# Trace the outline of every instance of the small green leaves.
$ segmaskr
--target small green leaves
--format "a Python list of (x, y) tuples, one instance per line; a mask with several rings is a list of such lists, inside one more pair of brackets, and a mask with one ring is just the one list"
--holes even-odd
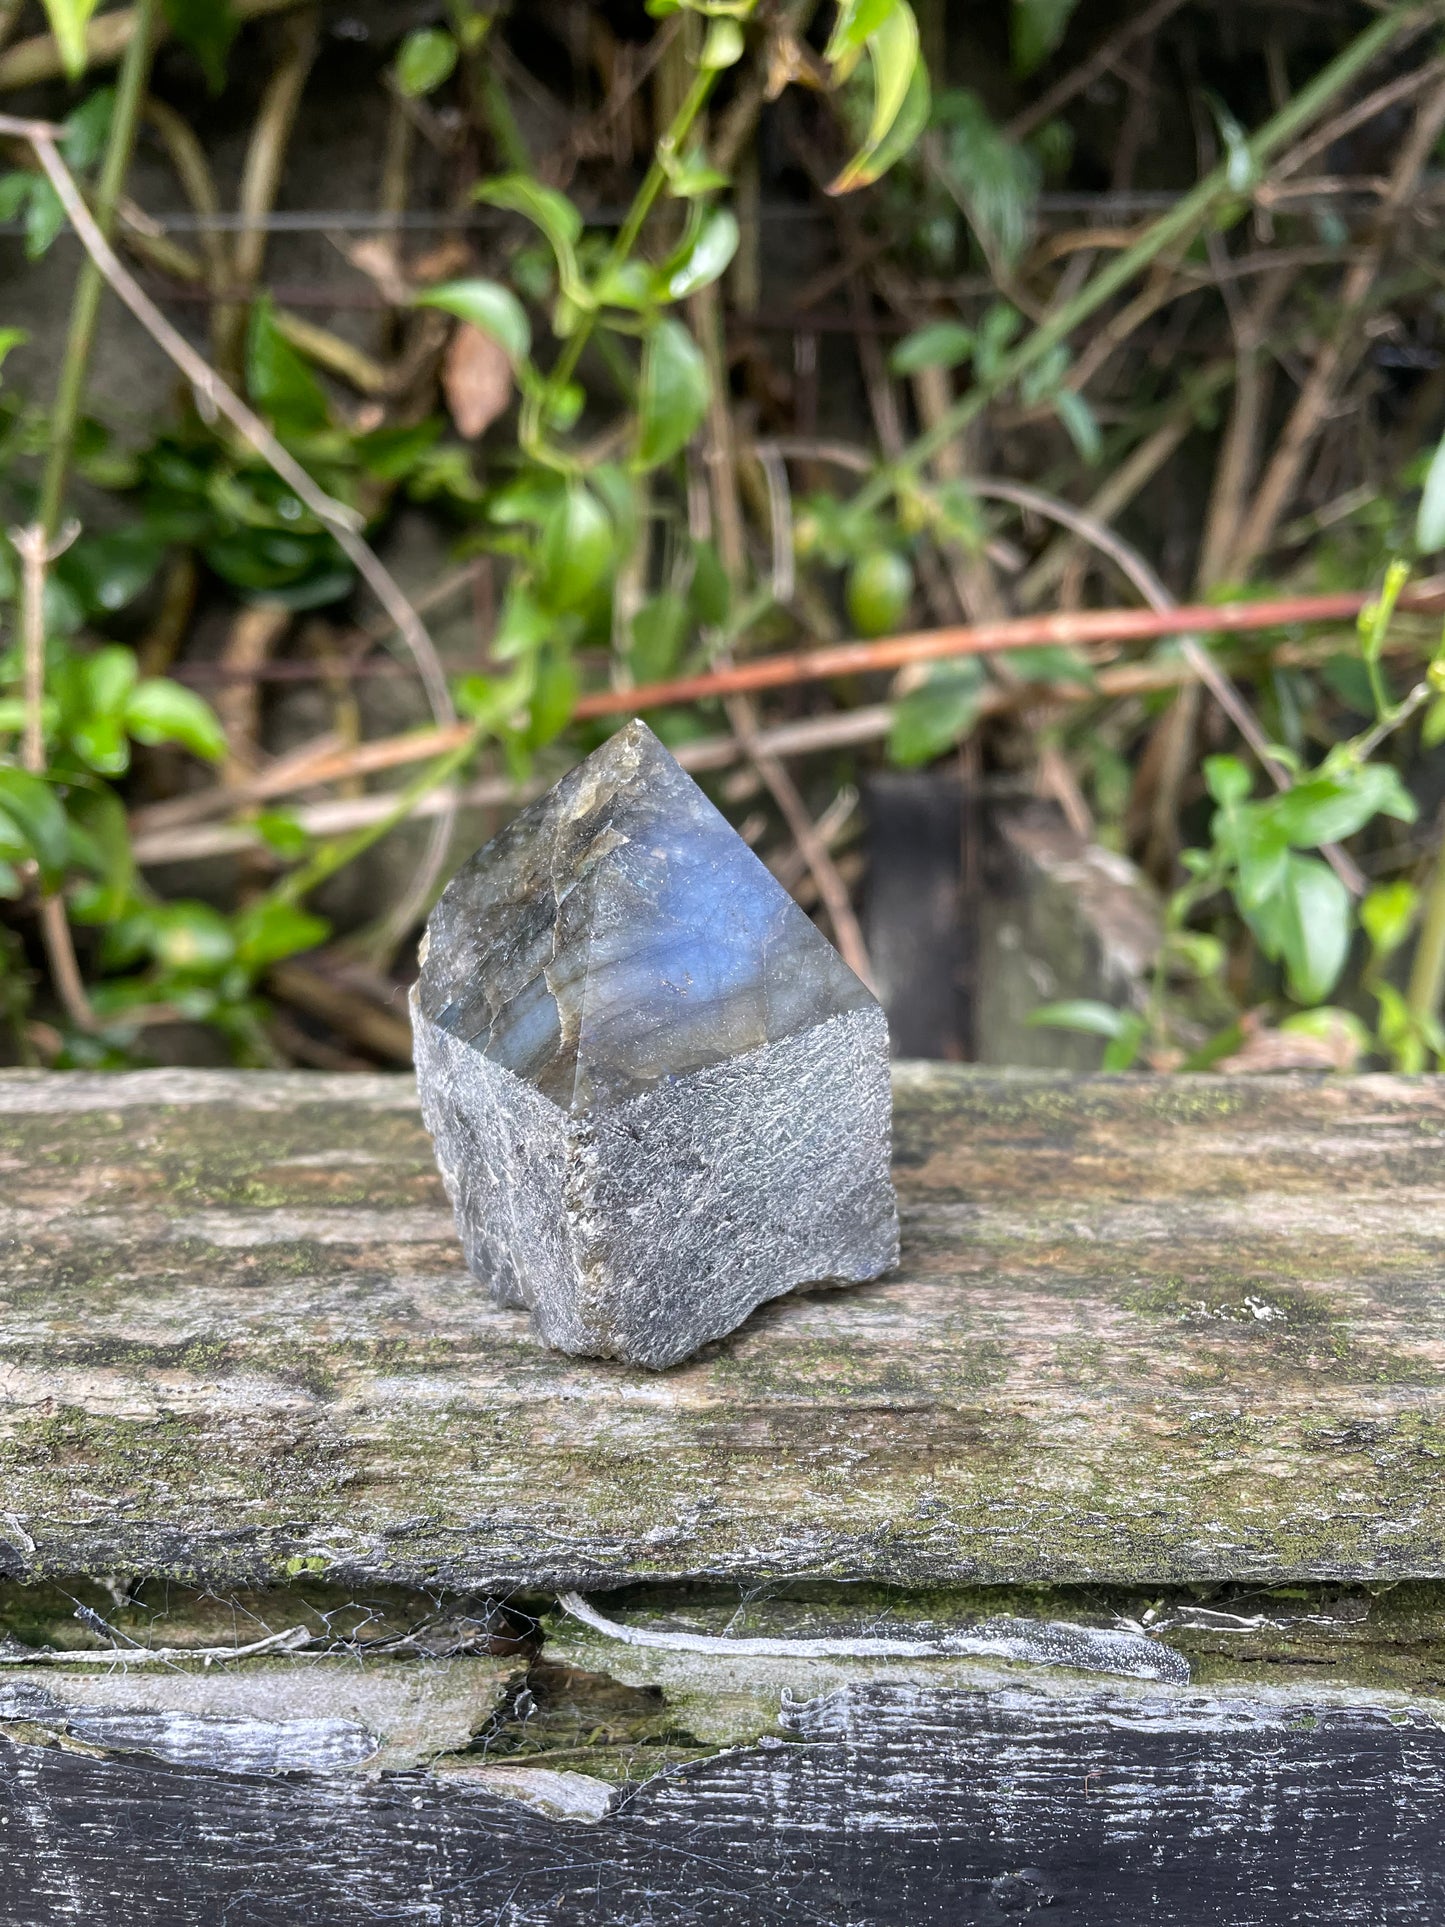
[(935, 664), (923, 686), (909, 692), (896, 705), (887, 748), (892, 761), (906, 768), (928, 763), (946, 752), (970, 733), (976, 721), (986, 679), (982, 665), (975, 657)]
[(1375, 887), (1365, 897), (1359, 907), (1360, 921), (1375, 959), (1382, 961), (1399, 949), (1409, 936), (1419, 907), (1419, 892), (1406, 879)]
[(532, 349), (530, 324), (522, 304), (510, 290), (496, 281), (479, 277), (439, 284), (416, 296), (413, 305), (439, 309), (461, 319), (496, 341), (516, 366), (526, 362)]
[(96, 10), (97, 0), (44, 0), (45, 8), (66, 74), (73, 80), (79, 78), (87, 65), (86, 32), (89, 21)]
[(976, 339), (973, 330), (959, 323), (945, 321), (929, 325), (907, 336), (895, 347), (890, 356), (890, 367), (896, 375), (909, 376), (933, 367), (951, 368), (967, 361), (973, 353)]
[(603, 580), (613, 561), (614, 533), (611, 519), (595, 495), (579, 481), (569, 484), (544, 525), (538, 551), (537, 592), (542, 602), (553, 611), (572, 610), (587, 600)]
[(311, 367), (280, 333), (269, 298), (254, 303), (248, 328), (246, 355), (247, 386), (253, 403), (283, 437), (309, 435), (328, 427), (330, 413), (325, 393)]
[(219, 93), (224, 83), (227, 58), (241, 22), (231, 0), (162, 0), (165, 17), (177, 39), (195, 55), (200, 64), (211, 93)]
[(875, 182), (908, 148), (926, 125), (930, 96), (926, 69), (920, 58), (917, 22), (906, 0), (849, 0), (830, 44), (830, 56), (841, 79), (851, 66), (860, 32), (871, 65), (873, 80), (873, 106), (861, 146), (830, 185), (828, 191), (838, 195)]
[(665, 292), (669, 299), (680, 300), (711, 284), (723, 274), (735, 255), (739, 242), (739, 230), (736, 218), (728, 208), (713, 208), (703, 215), (690, 242), (665, 268)]
[(285, 958), (316, 947), (330, 935), (330, 925), (326, 920), (294, 905), (263, 897), (241, 910), (234, 923), (235, 951), (237, 961), (253, 972)]
[(1079, 0), (1011, 0), (1010, 32), (1013, 70), (1018, 78), (1028, 78), (1056, 49), (1062, 40)]
[(899, 629), (906, 615), (913, 588), (913, 570), (907, 558), (894, 549), (878, 548), (862, 555), (852, 566), (847, 580), (846, 600), (850, 623), (857, 635), (870, 638), (891, 634)]
[(1129, 1070), (1136, 1060), (1145, 1036), (1145, 1019), (1138, 1013), (1089, 999), (1069, 999), (1037, 1007), (1030, 1012), (1026, 1021), (1033, 1027), (1062, 1029), (1104, 1037), (1109, 1040), (1103, 1059), (1103, 1069), (1109, 1073)]
[(580, 212), (565, 195), (524, 175), (512, 174), (478, 185), (474, 197), (487, 204), (524, 215), (544, 234), (552, 249), (557, 266), (559, 286), (567, 300), (579, 306), (589, 301), (588, 291), (577, 262), (576, 245), (584, 232)]
[(1348, 954), (1351, 924), (1351, 905), (1347, 889), (1322, 860), (1289, 853), (1280, 888), (1248, 918), (1268, 958), (1285, 963), (1291, 993), (1300, 1003), (1317, 1004), (1327, 997), (1338, 980)]
[(657, 321), (648, 335), (643, 357), (634, 466), (644, 470), (658, 466), (680, 452), (704, 419), (710, 398), (710, 388), (704, 355), (684, 326), (668, 316)]
[(689, 611), (686, 600), (674, 590), (664, 589), (643, 603), (632, 618), (628, 663), (637, 682), (646, 683), (663, 679), (675, 670), (687, 632)]
[(71, 844), (64, 810), (52, 786), (36, 775), (0, 764), (0, 835), (5, 835), (0, 850), (7, 858), (20, 853), (35, 860), (43, 889), (55, 890), (63, 876)]
[(1441, 439), (1429, 463), (1417, 516), (1415, 536), (1416, 546), (1423, 555), (1432, 555), (1445, 547), (1445, 438)]
[(424, 27), (414, 30), (406, 36), (398, 53), (394, 72), (397, 88), (407, 98), (416, 99), (432, 92), (450, 76), (457, 63), (459, 50), (452, 35), (440, 29)]
[(124, 723), (129, 736), (144, 744), (175, 743), (208, 761), (220, 761), (227, 752), (226, 736), (213, 710), (198, 694), (169, 679), (155, 678), (140, 681), (129, 694), (124, 706)]

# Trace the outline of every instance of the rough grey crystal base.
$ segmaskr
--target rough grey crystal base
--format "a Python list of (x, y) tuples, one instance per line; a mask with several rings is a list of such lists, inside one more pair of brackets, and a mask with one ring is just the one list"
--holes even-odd
[(886, 1020), (875, 1000), (648, 730), (630, 724), (460, 870), (432, 915), (412, 1004), (418, 1087), (469, 1267), (503, 1303), (529, 1307), (543, 1340), (563, 1350), (664, 1368), (735, 1328), (757, 1305), (802, 1283), (873, 1279), (898, 1261), (897, 1213), (888, 1171), (891, 1111)]

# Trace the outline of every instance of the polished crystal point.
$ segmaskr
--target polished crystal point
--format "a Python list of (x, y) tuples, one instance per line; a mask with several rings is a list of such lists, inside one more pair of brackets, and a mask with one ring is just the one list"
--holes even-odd
[(874, 1278), (897, 1261), (897, 1219), (888, 1170), (890, 1112), (886, 1020), (871, 994), (644, 724), (623, 728), (460, 869), (431, 914), (412, 1003), (420, 1095), (471, 1270), (504, 1302), (529, 1306), (546, 1341), (566, 1350), (664, 1367), (735, 1327), (758, 1304), (802, 1282)]

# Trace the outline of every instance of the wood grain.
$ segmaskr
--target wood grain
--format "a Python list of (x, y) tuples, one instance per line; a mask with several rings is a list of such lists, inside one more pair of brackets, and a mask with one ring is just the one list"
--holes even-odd
[(791, 1739), (732, 1750), (650, 1779), (590, 1824), (557, 1822), (498, 1795), (484, 1767), (382, 1778), (230, 1776), (147, 1759), (0, 1741), (0, 1927), (74, 1927), (122, 1912), (153, 1927), (316, 1927), (380, 1920), (438, 1927), (592, 1927), (606, 1921), (692, 1927), (959, 1927), (999, 1927), (1037, 1912), (1054, 1927), (1358, 1927), (1433, 1927), (1445, 1910), (1445, 1861), (1439, 1830), (1445, 1739), (1428, 1714), (1309, 1698), (1080, 1688), (1051, 1691), (1023, 1679), (965, 1693), (902, 1682), (850, 1687), (790, 1710)]
[(904, 1264), (879, 1285), (795, 1294), (688, 1364), (660, 1377), (546, 1353), (521, 1315), (491, 1308), (464, 1272), (407, 1078), (203, 1073), (0, 1075), (0, 1568), (14, 1575), (143, 1571), (236, 1584), (306, 1571), (416, 1585), (586, 1587), (643, 1580), (808, 1575), (900, 1582), (1394, 1578), (1445, 1572), (1445, 1293), (1445, 1084), (1437, 1080), (1075, 1080), (903, 1065), (896, 1074), (896, 1169), (904, 1220)]

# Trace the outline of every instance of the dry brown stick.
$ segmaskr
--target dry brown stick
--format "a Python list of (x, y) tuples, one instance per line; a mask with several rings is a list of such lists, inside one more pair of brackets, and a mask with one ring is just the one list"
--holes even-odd
[[(214, 705), (228, 741), (226, 780), (233, 785), (245, 779), (257, 766), (261, 758), (260, 728), (261, 712), (259, 683), (253, 679), (225, 684), (215, 695)], [(261, 603), (242, 607), (231, 622), (221, 659), (226, 666), (252, 671), (265, 662), (289, 626), (291, 611), (276, 603)]]
[(1229, 310), (1236, 353), (1236, 377), (1234, 398), (1213, 480), (1196, 567), (1196, 586), (1206, 594), (1224, 579), (1224, 568), (1233, 550), (1257, 466), (1260, 439), (1267, 410), (1273, 364), (1263, 359), (1268, 330), (1291, 283), (1288, 273), (1267, 276), (1248, 307)]
[(1439, 85), (1421, 106), (1391, 174), (1389, 188), (1381, 204), (1377, 229), (1361, 260), (1348, 270), (1326, 335), (1228, 555), (1227, 576), (1238, 579), (1246, 575), (1266, 551), (1303, 470), (1307, 454), (1332, 407), (1346, 355), (1401, 216), (1445, 123), (1445, 85)]
[[(1199, 390), (1186, 395), (1169, 416), (1138, 444), (1083, 506), (1085, 513), (1106, 526), (1129, 505), (1168, 461), (1195, 425)], [(1079, 538), (1066, 532), (1047, 547), (1018, 583), (1016, 595), (1021, 608), (1036, 608), (1058, 583), (1077, 550)], [(1203, 372), (1203, 380), (1214, 374), (1232, 378), (1233, 362)]]
[(1409, 98), (1431, 83), (1441, 69), (1439, 61), (1429, 61), (1374, 90), (1310, 132), (1292, 149), (1287, 151), (1271, 168), (1271, 180), (1281, 184), (1306, 161), (1325, 151), (1337, 141), (1391, 107)]
[(232, 269), (224, 237), (214, 223), (220, 213), (220, 199), (204, 148), (187, 120), (176, 109), (152, 96), (146, 100), (145, 117), (158, 136), (177, 179), (200, 222), (198, 240), (206, 265), (206, 280), (211, 293), (218, 294), (226, 286)]
[[(52, 34), (44, 34), (21, 40), (0, 57), (0, 91), (12, 91), (65, 77), (65, 68), (57, 42)], [(87, 25), (85, 37), (87, 71), (120, 61), (136, 29), (136, 9), (124, 7), (97, 14)], [(243, 21), (286, 11), (299, 0), (231, 0), (232, 12)], [(163, 15), (157, 30), (158, 39), (168, 38), (169, 28)]]
[(216, 363), (225, 376), (239, 386), (249, 302), (261, 276), (267, 240), (265, 221), (275, 202), (285, 155), (318, 42), (318, 16), (311, 6), (286, 23), (281, 55), (265, 89), (245, 156), (237, 207), (243, 223), (232, 244), (231, 279), (241, 298), (213, 312), (212, 323)]
[(1155, 0), (1155, 4), (1127, 21), (1083, 62), (1007, 123), (1004, 130), (1013, 141), (1021, 141), (1053, 117), (1064, 106), (1100, 78), (1136, 40), (1156, 29), (1182, 4), (1182, 0)]
[[(324, 493), (249, 407), (170, 324), (123, 265), (97, 225), (55, 143), (61, 131), (48, 123), (0, 115), (0, 134), (28, 140), (84, 248), (116, 294), (194, 387), (200, 404), (222, 414), (327, 529), (372, 590), (409, 650), (439, 725), (456, 719), (444, 670), (423, 621), (383, 563), (359, 533), (359, 516)], [(411, 889), (389, 915), (388, 929), (401, 935), (433, 888), (450, 841), (451, 821), (439, 818)]]
[[(837, 946), (845, 961), (865, 983), (872, 983), (871, 965), (849, 892), (795, 782), (779, 760), (759, 747), (758, 719), (754, 705), (746, 696), (732, 696), (723, 708), (745, 754), (771, 794), (816, 885), (831, 922)], [(745, 537), (737, 480), (737, 456), (725, 383), (720, 308), (715, 285), (692, 298), (694, 325), (708, 357), (712, 374), (706, 455), (711, 497), (717, 521), (720, 558), (733, 582), (740, 581), (746, 566)]]
[[(34, 775), (42, 776), (46, 766), (43, 718), (45, 625), (44, 594), (47, 568), (76, 538), (80, 526), (72, 521), (52, 543), (41, 523), (10, 529), (10, 539), (22, 564), (22, 614), (23, 682), (25, 713), (22, 746), (23, 767)], [(62, 895), (42, 887), (37, 914), (55, 991), (71, 1023), (81, 1030), (94, 1030), (96, 1021), (81, 977)]]
[(4, 47), (10, 39), (24, 9), (27, 0), (0, 0), (0, 48)]
[(412, 1061), (412, 1034), (408, 1020), (376, 1003), (373, 999), (306, 964), (288, 959), (269, 970), (267, 982), (272, 993), (305, 1013), (322, 1018), (336, 1030), (376, 1056), (406, 1065)]

